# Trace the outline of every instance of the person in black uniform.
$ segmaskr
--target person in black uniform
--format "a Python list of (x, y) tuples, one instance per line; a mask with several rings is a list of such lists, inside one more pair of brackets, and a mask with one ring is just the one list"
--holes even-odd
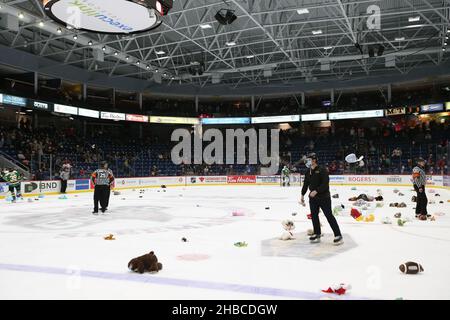
[(97, 216), (99, 207), (98, 206), (100, 201), (101, 210), (104, 214), (109, 204), (110, 191), (111, 185), (114, 180), (114, 176), (112, 172), (113, 171), (108, 168), (108, 164), (106, 162), (102, 162), (100, 168), (95, 171), (91, 176), (91, 180), (95, 187), (94, 192), (94, 209), (92, 213)]
[(335, 237), (333, 242), (337, 245), (343, 243), (343, 238), (340, 229), (336, 220), (332, 213), (331, 198), (329, 187), (329, 175), (327, 169), (318, 165), (318, 160), (315, 153), (311, 153), (306, 158), (306, 162), (307, 172), (306, 172), (300, 200), (301, 205), (305, 206), (304, 196), (308, 190), (308, 187), (310, 191), (309, 196), (309, 203), (310, 207), (314, 233), (309, 239), (312, 243), (320, 242), (321, 235), (321, 228), (319, 218), (319, 209), (322, 209), (333, 231)]

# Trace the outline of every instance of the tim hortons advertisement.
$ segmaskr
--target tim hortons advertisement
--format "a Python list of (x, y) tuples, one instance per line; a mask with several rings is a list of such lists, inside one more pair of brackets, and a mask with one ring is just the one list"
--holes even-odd
[(227, 182), (227, 177), (225, 176), (192, 176), (190, 177), (186, 177), (187, 184), (195, 185), (212, 184), (226, 184)]
[(247, 175), (245, 176), (228, 176), (227, 179), (227, 183), (230, 184), (255, 184), (256, 182), (256, 176), (252, 175)]

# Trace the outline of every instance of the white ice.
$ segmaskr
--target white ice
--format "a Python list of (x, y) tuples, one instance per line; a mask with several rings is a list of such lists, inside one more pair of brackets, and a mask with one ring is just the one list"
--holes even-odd
[[(312, 227), (306, 216), (310, 209), (298, 206), (299, 187), (282, 188), (277, 186), (197, 187), (154, 189), (122, 191), (121, 195), (111, 196), (109, 215), (92, 216), (92, 194), (68, 195), (67, 201), (51, 195), (30, 203), (26, 200), (13, 204), (0, 199), (0, 299), (333, 299), (337, 298), (354, 299), (450, 299), (450, 213), (450, 190), (434, 189), (440, 196), (428, 192), (428, 199), (437, 203), (429, 205), (429, 213), (445, 213), (434, 221), (415, 221), (410, 188), (398, 188), (406, 195), (401, 197), (393, 193), (394, 187), (382, 187), (386, 206), (366, 212), (375, 214), (376, 222), (358, 222), (349, 216), (350, 204), (346, 198), (363, 193), (375, 195), (377, 187), (359, 186), (356, 191), (346, 186), (332, 188), (332, 193), (339, 193), (340, 199), (333, 199), (333, 206), (343, 203), (346, 207), (342, 215), (337, 217), (344, 236), (356, 243), (355, 247), (321, 260), (313, 260), (300, 257), (262, 256), (261, 241), (278, 237), (282, 234), (281, 220), (292, 219), (295, 223), (297, 237)], [(128, 260), (153, 250), (164, 268), (157, 274), (134, 274), (127, 269)], [(426, 271), (418, 275), (404, 275), (397, 267), (407, 261), (420, 262)], [(346, 295), (339, 297), (325, 294), (320, 291), (340, 282), (352, 285), (352, 289)], [(393, 216), (397, 212), (412, 219), (402, 227), (398, 227)], [(389, 202), (403, 202), (407, 203), (407, 208), (389, 208)], [(322, 243), (331, 254), (339, 248), (327, 243), (328, 237)], [(332, 233), (325, 218), (321, 216), (324, 234)], [(385, 225), (380, 222), (384, 216), (390, 216), (395, 224)], [(247, 242), (249, 246), (240, 248), (233, 245), (237, 241)], [(108, 234), (113, 234), (117, 240), (107, 241), (102, 238)], [(232, 211), (242, 211), (246, 216), (232, 217)], [(185, 260), (190, 256), (204, 258), (197, 260)]]

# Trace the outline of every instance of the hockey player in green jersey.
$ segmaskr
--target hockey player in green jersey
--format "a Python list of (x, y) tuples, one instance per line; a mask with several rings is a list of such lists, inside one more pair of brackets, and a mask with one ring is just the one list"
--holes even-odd
[(286, 166), (284, 166), (281, 172), (282, 180), (282, 184), (283, 188), (287, 183), (287, 186), (290, 186), (290, 171), (288, 167)]
[(12, 201), (15, 202), (17, 197), (21, 197), (20, 190), (20, 184), (23, 178), (21, 174), (16, 170), (12, 169), (7, 169), (2, 172), (1, 173), (2, 178), (8, 183), (10, 193), (11, 191)]

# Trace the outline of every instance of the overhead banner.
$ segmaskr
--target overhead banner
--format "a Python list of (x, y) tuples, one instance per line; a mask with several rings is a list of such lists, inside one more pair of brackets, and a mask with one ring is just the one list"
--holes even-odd
[(78, 115), (81, 116), (93, 118), (97, 118), (98, 120), (100, 112), (95, 110), (80, 108), (78, 108)]
[(33, 102), (31, 106), (34, 110), (35, 109), (46, 111), (49, 111), (49, 104), (44, 102), (34, 101)]
[(310, 121), (323, 121), (327, 120), (327, 113), (319, 113), (317, 114), (309, 114), (301, 115), (301, 119), (303, 122)]
[(144, 115), (126, 114), (126, 121), (139, 122), (149, 122), (149, 117)]
[(420, 107), (420, 111), (423, 113), (438, 112), (440, 112), (444, 110), (444, 105), (441, 103), (436, 103), (438, 104), (433, 104), (423, 105)]
[(151, 123), (172, 124), (188, 124), (192, 125), (199, 124), (200, 120), (197, 118), (177, 117), (154, 116), (153, 116), (150, 116), (150, 121)]
[(54, 106), (54, 110), (55, 112), (69, 114), (74, 115), (78, 115), (78, 108), (76, 107), (64, 105), (59, 104), (55, 104)]
[(255, 124), (270, 123), (278, 123), (295, 122), (299, 122), (300, 120), (300, 116), (298, 115), (287, 115), (283, 116), (273, 116), (259, 117), (255, 117), (251, 118), (251, 123)]
[(123, 113), (105, 112), (101, 112), (101, 119), (111, 120), (120, 121), (125, 121), (126, 119), (126, 115)]
[(394, 108), (386, 109), (385, 111), (385, 115), (387, 116), (404, 115), (406, 114), (406, 108), (402, 107), (396, 107), (398, 108)]
[(329, 113), (329, 120), (334, 120), (353, 119), (366, 118), (383, 117), (384, 115), (384, 110), (380, 109), (381, 110), (366, 110), (350, 112), (345, 112)]
[(203, 118), (202, 120), (202, 124), (208, 125), (217, 124), (250, 124), (251, 120), (251, 118), (243, 117), (241, 118)]
[(9, 95), (4, 94), (0, 94), (0, 104), (4, 104), (22, 107), (25, 107), (27, 103), (27, 99), (25, 98)]

